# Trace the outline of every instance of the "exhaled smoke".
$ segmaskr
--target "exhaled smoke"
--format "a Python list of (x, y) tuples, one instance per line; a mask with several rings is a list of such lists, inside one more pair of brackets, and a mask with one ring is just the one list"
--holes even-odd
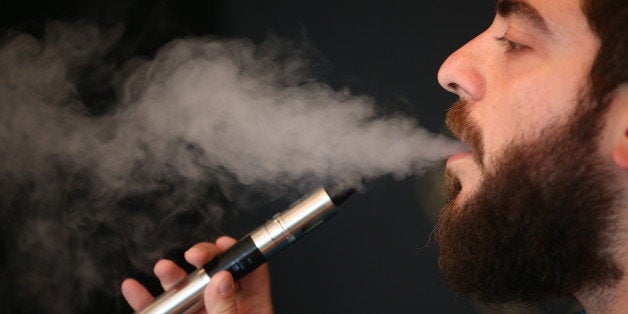
[[(357, 185), (363, 180), (390, 174), (401, 177), (417, 173), (458, 149), (455, 143), (421, 129), (413, 118), (398, 116), (379, 117), (372, 98), (353, 95), (348, 90), (337, 90), (317, 81), (307, 72), (311, 64), (287, 50), (280, 41), (270, 40), (258, 48), (247, 40), (219, 40), (208, 38), (188, 38), (174, 41), (163, 47), (151, 61), (132, 60), (117, 70), (103, 61), (120, 32), (102, 32), (87, 25), (50, 24), (41, 40), (22, 34), (11, 38), (0, 49), (0, 158), (1, 218), (15, 222), (1, 229), (14, 253), (5, 255), (5, 272), (21, 272), (29, 274), (13, 283), (38, 295), (54, 309), (67, 309), (67, 301), (78, 302), (96, 287), (108, 284), (115, 290), (116, 265), (107, 264), (117, 255), (128, 256), (122, 261), (144, 266), (153, 263), (161, 248), (182, 242), (169, 236), (180, 232), (181, 216), (192, 211), (200, 218), (199, 224), (216, 223), (223, 212), (220, 200), (234, 200), (234, 188), (248, 187), (262, 193), (296, 187), (304, 190), (317, 184), (334, 183)], [(112, 72), (117, 104), (104, 114), (90, 115), (78, 93), (77, 76), (84, 68), (97, 68)], [(188, 244), (197, 234), (186, 229)]]

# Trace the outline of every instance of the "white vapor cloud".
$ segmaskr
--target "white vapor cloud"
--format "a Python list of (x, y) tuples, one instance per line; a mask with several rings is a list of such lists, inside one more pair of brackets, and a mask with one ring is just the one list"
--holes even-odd
[[(145, 267), (169, 245), (191, 244), (188, 238), (167, 238), (159, 229), (169, 218), (194, 209), (206, 220), (198, 223), (216, 224), (225, 210), (219, 202), (208, 201), (207, 185), (214, 187), (229, 199), (235, 200), (243, 187), (273, 196), (294, 188), (304, 192), (317, 185), (330, 183), (360, 186), (362, 181), (388, 175), (400, 178), (419, 173), (459, 149), (459, 144), (441, 135), (433, 134), (420, 127), (416, 119), (401, 114), (381, 116), (373, 98), (333, 88), (317, 80), (310, 70), (313, 65), (283, 41), (271, 38), (259, 47), (247, 40), (221, 40), (207, 37), (179, 39), (164, 45), (152, 59), (134, 59), (119, 67), (107, 63), (105, 56), (116, 43), (122, 30), (103, 31), (85, 24), (50, 23), (43, 38), (20, 34), (7, 39), (0, 48), (0, 156), (1, 219), (16, 222), (10, 231), (16, 239), (15, 250), (7, 263), (8, 271), (25, 272), (23, 289), (31, 289), (54, 309), (67, 308), (70, 295), (84, 295), (71, 302), (86, 302), (88, 292), (106, 284), (118, 273), (101, 269), (108, 251), (123, 251), (132, 263)], [(91, 115), (80, 96), (76, 73), (88, 67), (110, 70), (117, 101), (105, 114)], [(92, 238), (102, 226), (117, 236), (106, 238), (97, 248)], [(132, 211), (134, 194), (148, 197), (152, 200), (142, 210)], [(59, 284), (70, 277), (73, 284)]]

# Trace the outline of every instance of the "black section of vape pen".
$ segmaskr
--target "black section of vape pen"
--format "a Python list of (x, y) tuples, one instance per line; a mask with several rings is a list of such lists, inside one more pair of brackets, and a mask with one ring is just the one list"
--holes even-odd
[(334, 204), (334, 205), (338, 206), (341, 204), (352, 195), (355, 191), (354, 189), (350, 188), (341, 188), (336, 186), (326, 187), (325, 190), (326, 192)]
[(247, 236), (239, 241), (232, 247), (203, 266), (203, 267), (210, 278), (216, 273), (223, 270), (229, 271), (235, 279), (239, 279), (254, 270), (266, 261), (266, 259), (256, 246), (250, 236)]

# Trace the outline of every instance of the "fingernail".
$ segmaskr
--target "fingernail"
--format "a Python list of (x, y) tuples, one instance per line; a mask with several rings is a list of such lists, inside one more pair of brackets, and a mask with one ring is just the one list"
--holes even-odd
[(233, 281), (229, 278), (225, 278), (220, 284), (218, 288), (219, 289), (219, 293), (223, 296), (227, 296), (231, 294), (233, 290), (234, 286)]

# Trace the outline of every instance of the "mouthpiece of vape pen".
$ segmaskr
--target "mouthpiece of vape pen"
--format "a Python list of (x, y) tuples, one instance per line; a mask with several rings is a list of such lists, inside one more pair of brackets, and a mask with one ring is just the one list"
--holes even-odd
[(333, 186), (325, 189), (326, 192), (332, 201), (336, 206), (338, 206), (348, 199), (355, 191), (354, 189), (350, 188), (344, 188), (337, 186)]
[(208, 263), (190, 274), (183, 280), (157, 298), (143, 310), (136, 312), (141, 314), (192, 313), (203, 307), (203, 291), (215, 273), (224, 270), (229, 271), (235, 279), (239, 279), (253, 270), (338, 212), (336, 207), (345, 201), (354, 191), (353, 189), (345, 189), (337, 187), (331, 187), (326, 189), (320, 188), (311, 194), (295, 202), (286, 211), (278, 213), (271, 219), (244, 237), (228, 250)]

